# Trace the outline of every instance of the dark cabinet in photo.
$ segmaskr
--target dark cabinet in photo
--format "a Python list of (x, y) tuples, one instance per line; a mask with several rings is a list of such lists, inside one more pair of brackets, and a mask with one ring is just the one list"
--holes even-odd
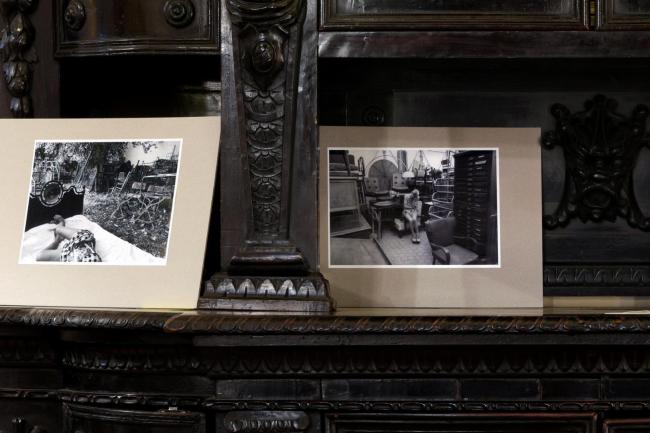
[(455, 192), (454, 211), (455, 219), (454, 242), (476, 253), (488, 263), (497, 263), (498, 244), (497, 225), (497, 197), (495, 159), (495, 151), (491, 150), (461, 152), (454, 155), (455, 163), (455, 169), (454, 188)]

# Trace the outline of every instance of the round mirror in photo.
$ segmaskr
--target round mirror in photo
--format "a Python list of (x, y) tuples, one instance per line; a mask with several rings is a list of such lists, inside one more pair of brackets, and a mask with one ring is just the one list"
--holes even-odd
[(329, 180), (329, 237), (330, 267), (486, 267), (499, 267), (498, 154), (496, 149), (428, 148), (330, 148), (328, 152)]
[(104, 141), (37, 141), (35, 145), (24, 232), (19, 264), (41, 264), (72, 263), (126, 265), (166, 265), (182, 143), (181, 139), (125, 140)]

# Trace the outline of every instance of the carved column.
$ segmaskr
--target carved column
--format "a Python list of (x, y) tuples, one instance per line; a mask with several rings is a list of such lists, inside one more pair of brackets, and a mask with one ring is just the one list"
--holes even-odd
[[(223, 105), (221, 163), (222, 252), (228, 273), (215, 275), (204, 290), (198, 307), (209, 308), (308, 311), (329, 311), (331, 307), (326, 281), (316, 272), (317, 252), (317, 136), (315, 94), (315, 66), (317, 58), (316, 2), (307, 4), (307, 0), (224, 0), (222, 61)], [(307, 259), (303, 247), (308, 250), (312, 263)]]
[(10, 96), (10, 111), (15, 118), (33, 117), (32, 99), (30, 94), (32, 85), (33, 64), (38, 60), (33, 46), (35, 36), (35, 30), (30, 20), (30, 14), (34, 12), (38, 0), (0, 0), (0, 10), (2, 27), (0, 31), (0, 60), (2, 64), (2, 73), (5, 84)]

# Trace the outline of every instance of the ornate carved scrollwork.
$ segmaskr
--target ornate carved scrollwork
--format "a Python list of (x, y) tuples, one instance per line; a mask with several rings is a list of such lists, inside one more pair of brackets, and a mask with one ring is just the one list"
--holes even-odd
[(559, 146), (563, 149), (566, 167), (566, 174), (563, 195), (556, 210), (550, 215), (544, 217), (545, 228), (550, 229), (565, 226), (573, 219), (577, 217), (583, 222), (615, 221), (619, 217), (625, 218), (630, 226), (646, 231), (650, 230), (650, 218), (644, 215), (640, 208), (635, 195), (633, 180), (633, 173), (639, 153), (644, 146), (650, 148), (650, 137), (646, 132), (646, 121), (650, 113), (648, 107), (643, 105), (636, 106), (629, 118), (617, 113), (617, 102), (599, 95), (585, 103), (585, 110), (572, 114), (565, 105), (558, 104), (552, 105), (551, 112), (557, 122), (555, 130), (544, 134), (542, 141), (544, 146), (549, 149)]
[(292, 101), (285, 101), (285, 95), (295, 85), (294, 72), (297, 54), (295, 46), (292, 51), (288, 43), (298, 46), (297, 35), (291, 36), (291, 26), (301, 27), (302, 0), (264, 1), (229, 0), (227, 4), (234, 23), (239, 27), (239, 32), (243, 99), (245, 111), (245, 128), (247, 144), (247, 155), (252, 195), (254, 236), (267, 238), (271, 236), (286, 235), (281, 216), (282, 194), (287, 182), (281, 178), (288, 169), (289, 152), (293, 139), (291, 132), (294, 120), (289, 109)]
[(85, 7), (82, 1), (78, 0), (70, 0), (64, 12), (64, 21), (67, 29), (73, 31), (78, 31), (82, 29), (85, 23), (86, 19), (86, 12)]
[(164, 3), (163, 10), (167, 23), (174, 27), (181, 28), (188, 26), (194, 20), (195, 10), (194, 3), (190, 0), (169, 0)]
[(37, 0), (2, 0), (0, 4), (0, 11), (5, 26), (0, 31), (0, 60), (2, 64), (2, 70), (5, 83), (11, 97), (10, 104), (10, 109), (14, 117), (31, 117), (33, 113), (32, 101), (30, 95), (32, 80), (32, 65), (38, 60), (33, 45), (35, 38), (35, 30), (29, 18), (37, 6)]

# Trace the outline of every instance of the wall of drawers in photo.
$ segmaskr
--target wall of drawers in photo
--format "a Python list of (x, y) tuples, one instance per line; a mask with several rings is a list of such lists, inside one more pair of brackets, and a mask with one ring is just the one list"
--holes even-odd
[(485, 258), (490, 263), (496, 263), (497, 249), (497, 224), (496, 175), (497, 171), (495, 167), (496, 160), (494, 151), (464, 151), (454, 155), (455, 164), (454, 171), (454, 213), (455, 217), (454, 242)]

